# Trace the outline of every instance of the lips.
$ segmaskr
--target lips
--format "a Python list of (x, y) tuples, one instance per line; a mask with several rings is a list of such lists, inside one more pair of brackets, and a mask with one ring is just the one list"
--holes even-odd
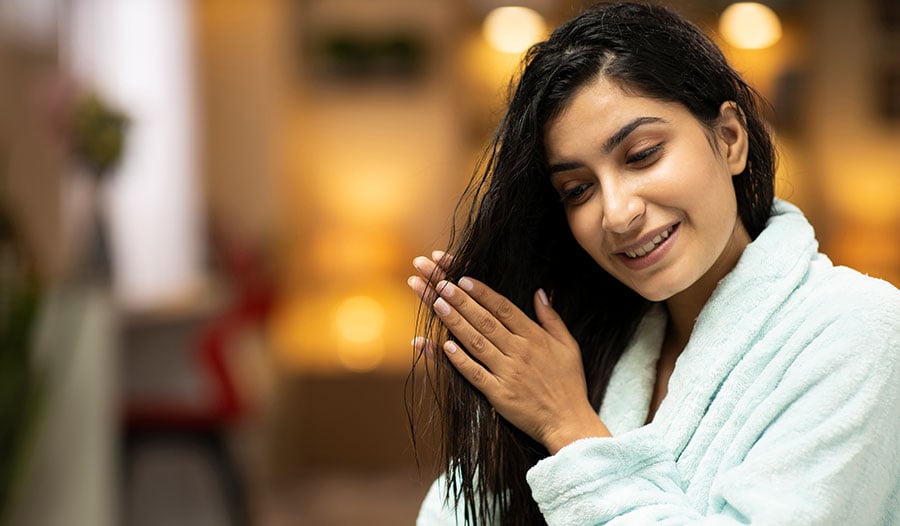
[(677, 225), (672, 225), (667, 229), (653, 237), (650, 241), (646, 242), (645, 244), (633, 249), (622, 251), (628, 258), (635, 259), (645, 256), (650, 253), (666, 240), (669, 236), (673, 232)]

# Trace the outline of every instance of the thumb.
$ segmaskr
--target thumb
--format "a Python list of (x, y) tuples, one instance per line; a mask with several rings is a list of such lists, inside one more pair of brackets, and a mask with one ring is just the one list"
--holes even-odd
[(535, 293), (534, 301), (535, 311), (539, 322), (544, 329), (556, 339), (562, 341), (575, 342), (574, 338), (568, 330), (560, 316), (551, 305), (548, 296), (544, 290), (540, 288)]

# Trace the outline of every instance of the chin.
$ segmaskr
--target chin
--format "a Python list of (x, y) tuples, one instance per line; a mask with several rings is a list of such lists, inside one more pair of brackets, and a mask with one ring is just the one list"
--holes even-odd
[(628, 287), (647, 300), (653, 302), (662, 302), (668, 300), (683, 290), (677, 287), (668, 287), (664, 286), (660, 287), (645, 287), (647, 286), (636, 287), (631, 285)]
[(656, 292), (647, 293), (637, 290), (636, 291), (637, 293), (647, 300), (653, 302), (662, 302), (667, 300), (671, 298), (675, 294), (654, 293)]

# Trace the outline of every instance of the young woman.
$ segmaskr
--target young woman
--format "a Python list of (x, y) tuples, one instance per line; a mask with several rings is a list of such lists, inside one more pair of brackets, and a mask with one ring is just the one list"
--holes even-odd
[(426, 367), (436, 393), (445, 473), (435, 482), (420, 511), (419, 524), (739, 524), (900, 524), (900, 292), (886, 283), (834, 265), (818, 251), (813, 230), (798, 209), (773, 197), (774, 152), (754, 93), (697, 28), (662, 7), (617, 3), (591, 9), (558, 28), (547, 41), (532, 47), (482, 172), (463, 199), (473, 205), (462, 233), (447, 252), (417, 258), (409, 284), (425, 304), (416, 347), (433, 358)]

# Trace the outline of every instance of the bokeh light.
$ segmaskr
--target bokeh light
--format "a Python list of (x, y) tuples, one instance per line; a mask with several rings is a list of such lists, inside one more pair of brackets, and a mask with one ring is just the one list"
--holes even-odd
[(495, 8), (486, 16), (483, 26), (483, 31), (485, 38), (492, 47), (504, 53), (521, 53), (546, 36), (547, 27), (543, 17), (537, 12), (530, 8), (513, 6)]
[(346, 300), (338, 307), (335, 319), (335, 324), (342, 337), (347, 340), (358, 343), (371, 342), (380, 336), (384, 326), (385, 314), (381, 304), (371, 297), (365, 296), (355, 296)]
[(779, 18), (773, 10), (762, 4), (754, 2), (739, 2), (731, 5), (724, 10), (720, 17), (719, 28), (724, 39), (733, 46), (742, 49), (761, 49), (772, 46), (780, 40), (782, 35), (782, 26)]

